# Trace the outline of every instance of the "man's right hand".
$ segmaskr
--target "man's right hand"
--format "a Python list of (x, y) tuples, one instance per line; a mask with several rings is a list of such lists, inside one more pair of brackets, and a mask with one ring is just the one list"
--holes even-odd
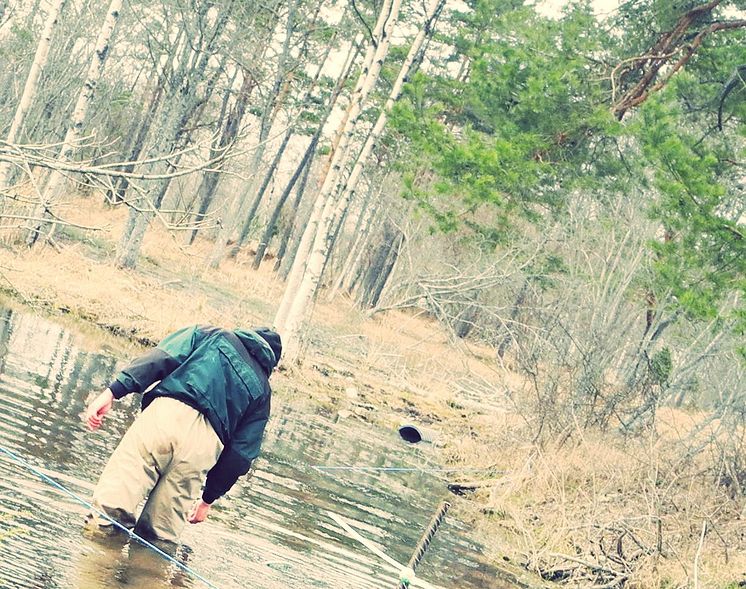
[(207, 503), (203, 500), (196, 500), (187, 516), (187, 521), (192, 524), (201, 523), (207, 519), (212, 504)]
[(89, 428), (94, 431), (100, 427), (103, 421), (103, 418), (107, 412), (111, 409), (114, 397), (110, 389), (107, 389), (95, 398), (88, 406), (84, 419)]

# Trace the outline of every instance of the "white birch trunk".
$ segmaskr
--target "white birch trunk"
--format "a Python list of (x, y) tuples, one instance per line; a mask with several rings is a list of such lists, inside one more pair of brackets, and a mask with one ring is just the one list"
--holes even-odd
[[(164, 154), (178, 152), (185, 147), (190, 139), (190, 133), (183, 133), (186, 124), (199, 110), (199, 105), (208, 102), (223, 68), (225, 58), (221, 59), (215, 72), (207, 81), (203, 90), (198, 93), (197, 88), (204, 76), (216, 45), (226, 27), (231, 14), (229, 5), (220, 13), (205, 42), (205, 27), (199, 26), (200, 30), (191, 43), (184, 34), (185, 42), (180, 49), (178, 44), (173, 45), (173, 49), (182, 54), (175, 62), (179, 64), (174, 71), (169, 97), (160, 118), (162, 123), (160, 137), (151, 151), (158, 159)], [(153, 197), (145, 197), (143, 207), (132, 207), (118, 246), (115, 265), (120, 268), (132, 268), (136, 267), (145, 234), (152, 220), (156, 217), (171, 184), (172, 177), (162, 180)], [(175, 171), (182, 154), (169, 158), (163, 169), (164, 175)], [(197, 17), (198, 23), (205, 23), (210, 4), (204, 3)], [(156, 169), (164, 164), (159, 161), (149, 163), (150, 169)]]
[[(120, 16), (123, 0), (111, 0), (105, 19), (98, 36), (87, 74), (74, 108), (69, 126), (61, 147), (58, 159), (62, 161), (69, 160), (81, 138), (84, 124), (110, 51), (110, 43)], [(59, 183), (63, 178), (62, 174), (54, 170), (47, 184), (46, 193), (47, 197), (54, 197), (55, 193), (59, 188)]]
[[(337, 150), (319, 195), (322, 209), (316, 227), (308, 226), (306, 232), (315, 231), (308, 236), (312, 244), (305, 262), (305, 269), (299, 282), (298, 288), (288, 291), (293, 301), (288, 305), (289, 309), (280, 326), (286, 343), (286, 361), (293, 362), (297, 359), (300, 348), (300, 329), (305, 318), (311, 300), (317, 289), (329, 250), (329, 242), (336, 209), (335, 196), (338, 191), (340, 178), (349, 158), (349, 145), (359, 117), (369, 93), (375, 86), (390, 45), (391, 34), (398, 18), (400, 5), (400, 0), (393, 0), (388, 18), (383, 26), (380, 39), (369, 71), (360, 93), (351, 104), (349, 119), (340, 138)], [(294, 266), (302, 263), (302, 259), (296, 258)], [(299, 274), (303, 268), (298, 268)]]
[[(40, 41), (37, 47), (31, 67), (9, 131), (5, 142), (12, 144), (16, 143), (29, 109), (36, 95), (41, 74), (47, 64), (52, 35), (65, 4), (66, 0), (55, 0), (51, 5)], [(0, 189), (6, 188), (10, 177), (11, 163), (0, 163)]]
[[(381, 135), (387, 121), (388, 114), (399, 96), (425, 40), (431, 32), (433, 24), (446, 0), (432, 0), (427, 10), (425, 23), (415, 38), (394, 85), (374, 127), (365, 144), (343, 189), (343, 197), (335, 203), (336, 183), (343, 168), (332, 166), (330, 173), (333, 177), (332, 182), (325, 182), (320, 195), (324, 195), (326, 202), (323, 209), (303, 277), (294, 295), (292, 304), (282, 326), (287, 362), (296, 361), (299, 350), (300, 329), (304, 320), (310, 303), (317, 289), (329, 250), (330, 240), (334, 219), (343, 213), (350, 201), (367, 159), (370, 155), (376, 142)], [(386, 53), (376, 58), (371, 68), (371, 75), (377, 80)], [(340, 149), (347, 151), (347, 145), (353, 133), (351, 128), (349, 133), (343, 133), (340, 142)], [(394, 0), (391, 20), (395, 22), (398, 12), (398, 2)], [(385, 44), (383, 39), (378, 49)]]
[[(294, 294), (299, 286), (304, 274), (306, 262), (324, 205), (324, 198), (320, 190), (315, 200), (306, 227), (302, 233), (300, 242), (296, 249), (292, 264), (288, 274), (286, 287), (274, 320), (275, 328), (282, 333), (293, 300)], [(333, 164), (340, 153), (339, 141), (350, 120), (351, 110), (356, 102), (356, 98), (364, 89), (377, 49), (381, 44), (383, 28), (391, 12), (391, 0), (384, 0), (373, 34), (374, 43), (369, 45), (364, 56), (360, 73), (352, 94), (351, 102), (334, 135), (331, 159), (321, 176), (320, 183), (325, 183)]]
[[(87, 71), (86, 77), (75, 105), (67, 131), (58, 155), (58, 161), (62, 162), (69, 161), (80, 141), (85, 121), (107, 58), (110, 51), (110, 43), (120, 16), (123, 0), (112, 0), (97, 39), (93, 55)], [(47, 212), (64, 185), (65, 177), (59, 170), (52, 170), (42, 197), (42, 201), (38, 217), (42, 216)], [(30, 246), (36, 241), (40, 228), (35, 228), (29, 237)], [(49, 233), (54, 231), (55, 226), (53, 223)]]
[(286, 325), (299, 288), (303, 278), (314, 237), (317, 233), (327, 201), (330, 197), (340, 171), (347, 160), (347, 144), (355, 129), (360, 112), (370, 92), (375, 85), (390, 44), (390, 34), (397, 21), (400, 4), (400, 0), (384, 0), (373, 35), (376, 43), (369, 46), (364, 59), (362, 69), (351, 98), (350, 104), (339, 127), (337, 143), (334, 149), (331, 161), (323, 177), (323, 184), (314, 203), (311, 215), (301, 238), (282, 299), (274, 321), (275, 328), (285, 337)]
[[(296, 194), (295, 202), (292, 206), (295, 219), (288, 227), (281, 241), (277, 259), (274, 269), (276, 272), (280, 271), (280, 264), (285, 264), (285, 271), (281, 272), (283, 279), (287, 279), (297, 252), (299, 248), (295, 234), (302, 231), (301, 227), (306, 223), (307, 219), (302, 222), (298, 220), (299, 205), (306, 191), (307, 182), (314, 164), (315, 148), (308, 162)], [(345, 64), (333, 90), (321, 120), (314, 135), (316, 143), (320, 137), (337, 103), (344, 85), (349, 77), (359, 53), (359, 46), (363, 40), (359, 36), (351, 46)]]
[(399, 74), (372, 130), (368, 137), (352, 170), (343, 188), (343, 195), (337, 207), (337, 219), (341, 216), (351, 200), (365, 165), (384, 129), (391, 109), (400, 96), (404, 84), (408, 79), (415, 61), (421, 49), (424, 42), (431, 33), (434, 22), (445, 4), (445, 0), (432, 0), (426, 13), (426, 22), (413, 41), (407, 56), (401, 67)]
[(375, 196), (369, 196), (365, 208), (361, 213), (360, 229), (356, 228), (353, 240), (342, 268), (326, 300), (331, 301), (336, 298), (338, 291), (349, 284), (349, 277), (361, 258), (369, 235), (373, 220), (378, 212), (383, 187), (383, 183)]

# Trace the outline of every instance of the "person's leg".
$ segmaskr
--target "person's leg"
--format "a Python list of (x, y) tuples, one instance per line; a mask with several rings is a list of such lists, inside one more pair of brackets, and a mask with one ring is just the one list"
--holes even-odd
[(112, 536), (81, 534), (80, 538), (75, 538), (76, 547), (71, 560), (72, 565), (71, 570), (74, 575), (71, 585), (78, 589), (98, 589), (118, 586), (117, 575), (121, 568), (125, 548), (128, 542), (128, 537), (123, 534)]
[(136, 533), (146, 538), (177, 542), (186, 522), (186, 515), (193, 502), (198, 498), (207, 473), (217, 461), (223, 448), (222, 444), (212, 427), (203, 415), (187, 405), (171, 399), (162, 399), (169, 402), (162, 404), (160, 410), (167, 411), (174, 442), (173, 458), (167, 470), (163, 472), (155, 487), (148, 497), (135, 529)]
[(89, 530), (98, 530), (110, 533), (115, 531), (115, 526), (98, 512), (101, 512), (128, 528), (134, 527), (136, 520), (136, 509), (140, 503), (156, 484), (162, 472), (167, 469), (171, 461), (173, 447), (165, 436), (156, 415), (148, 408), (135, 421), (125, 434), (109, 460), (94, 491), (92, 503), (95, 510), (88, 515), (87, 526)]
[[(170, 581), (174, 567), (171, 562), (162, 555), (158, 553), (151, 548), (132, 539), (129, 544), (126, 557), (122, 563), (122, 569), (118, 579), (125, 587), (154, 589), (159, 588), (172, 588), (175, 586)], [(180, 560), (176, 544), (156, 543), (157, 547), (170, 556)], [(118, 583), (115, 587), (121, 587)]]

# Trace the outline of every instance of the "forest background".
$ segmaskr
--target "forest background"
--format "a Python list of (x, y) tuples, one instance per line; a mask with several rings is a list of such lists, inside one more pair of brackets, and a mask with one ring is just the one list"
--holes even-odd
[[(737, 587), (746, 582), (746, 454), (744, 185), (746, 181), (746, 0), (630, 0), (613, 5), (580, 1), (552, 7), (518, 0), (271, 0), (261, 3), (238, 0), (43, 0), (0, 0), (0, 221), (4, 290), (29, 304), (73, 313), (147, 345), (181, 322), (273, 322), (286, 340), (286, 382), (309, 378), (310, 366), (340, 362), (367, 392), (355, 411), (384, 406), (439, 426), (447, 461), (482, 468), (482, 476), (455, 486), (470, 498), (461, 507), (481, 529), (494, 560), (535, 574), (535, 580), (587, 587)], [(335, 407), (351, 400), (317, 376), (317, 395)]]

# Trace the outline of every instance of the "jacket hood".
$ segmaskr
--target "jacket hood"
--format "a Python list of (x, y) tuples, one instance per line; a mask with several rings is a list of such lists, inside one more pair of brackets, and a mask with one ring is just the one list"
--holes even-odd
[(282, 348), (280, 337), (276, 332), (266, 328), (259, 328), (255, 330), (235, 330), (234, 332), (241, 342), (244, 347), (257, 361), (266, 370), (268, 376), (279, 362)]

